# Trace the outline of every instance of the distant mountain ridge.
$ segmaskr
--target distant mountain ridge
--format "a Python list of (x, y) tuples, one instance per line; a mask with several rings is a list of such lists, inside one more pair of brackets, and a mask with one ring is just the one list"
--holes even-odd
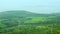
[(2, 12), (1, 11), (0, 16), (4, 16), (2, 15), (7, 16), (11, 16), (12, 17), (13, 16), (20, 17), (24, 16), (22, 17), (26, 16), (30, 16), (31, 14), (31, 16), (35, 14), (27, 11), (22, 11), (24, 10), (21, 11), (8, 11)]
[(44, 16), (42, 17), (51, 16), (60, 16), (60, 13), (50, 14), (39, 14), (26, 11), (22, 10), (12, 10), (14, 11), (10, 11), (0, 12), (0, 17), (22, 17), (33, 16)]

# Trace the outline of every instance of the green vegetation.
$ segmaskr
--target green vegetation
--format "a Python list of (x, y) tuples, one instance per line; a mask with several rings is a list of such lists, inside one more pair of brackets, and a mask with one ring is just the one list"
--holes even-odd
[(8, 11), (4, 12), (0, 12), (0, 34), (60, 34), (60, 13), (52, 14), (37, 14), (26, 11)]

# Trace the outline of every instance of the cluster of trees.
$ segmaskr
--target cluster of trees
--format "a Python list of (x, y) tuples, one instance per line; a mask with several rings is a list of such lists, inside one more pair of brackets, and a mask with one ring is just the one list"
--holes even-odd
[[(55, 18), (51, 17), (30, 17), (32, 18), (28, 17), (24, 18), (18, 17), (20, 18), (13, 18), (5, 19), (7, 18), (3, 19), (0, 19), (0, 34), (52, 34), (50, 33), (55, 34), (59, 33), (59, 32), (60, 26), (59, 28), (60, 24), (60, 20), (59, 22), (60, 18), (60, 17), (53, 17)], [(59, 24), (59, 25), (58, 26), (58, 24)], [(44, 26), (44, 27), (43, 28), (43, 26)]]

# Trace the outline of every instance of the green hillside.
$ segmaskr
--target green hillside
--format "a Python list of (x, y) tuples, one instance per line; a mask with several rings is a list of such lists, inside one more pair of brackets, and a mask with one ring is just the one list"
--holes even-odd
[(48, 14), (39, 14), (26, 11), (22, 10), (16, 10), (14, 11), (10, 11), (0, 12), (0, 34), (59, 34), (60, 32), (60, 13)]

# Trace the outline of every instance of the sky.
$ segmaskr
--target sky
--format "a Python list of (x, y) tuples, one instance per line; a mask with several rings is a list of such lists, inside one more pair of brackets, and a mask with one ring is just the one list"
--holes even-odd
[(60, 0), (0, 0), (0, 12), (4, 11), (15, 10), (24, 10), (33, 12), (38, 13), (55, 13), (60, 12)]

